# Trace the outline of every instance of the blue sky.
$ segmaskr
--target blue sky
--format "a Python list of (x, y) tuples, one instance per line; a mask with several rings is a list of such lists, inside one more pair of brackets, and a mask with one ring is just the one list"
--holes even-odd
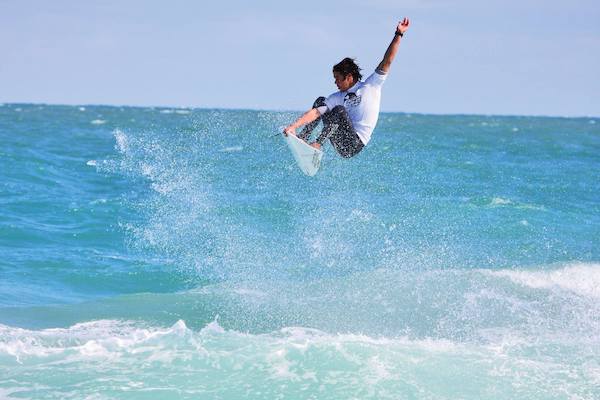
[(289, 110), (305, 110), (317, 96), (335, 91), (330, 67), (347, 55), (356, 58), (366, 74), (376, 67), (392, 37), (397, 21), (405, 16), (411, 18), (411, 27), (404, 39), (383, 91), (382, 110), (425, 113), (600, 116), (600, 2), (596, 0), (543, 1), (539, 0), (436, 0), (256, 1), (62, 1), (0, 0), (0, 102), (23, 102), (73, 104), (97, 104), (214, 107)]

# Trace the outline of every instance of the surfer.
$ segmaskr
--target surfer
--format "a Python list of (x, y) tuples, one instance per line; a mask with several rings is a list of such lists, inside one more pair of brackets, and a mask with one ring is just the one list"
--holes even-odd
[(382, 60), (376, 69), (365, 81), (361, 81), (362, 76), (359, 67), (353, 58), (345, 58), (333, 67), (333, 75), (336, 85), (339, 90), (328, 97), (318, 97), (311, 108), (293, 123), (284, 129), (284, 135), (296, 135), (296, 129), (304, 125), (298, 137), (306, 141), (321, 119), (323, 123), (323, 128), (321, 133), (311, 145), (319, 150), (327, 138), (342, 157), (349, 158), (358, 154), (369, 141), (378, 119), (382, 86), (399, 47), (400, 41), (409, 26), (409, 18), (404, 18), (396, 27), (394, 37), (387, 49)]

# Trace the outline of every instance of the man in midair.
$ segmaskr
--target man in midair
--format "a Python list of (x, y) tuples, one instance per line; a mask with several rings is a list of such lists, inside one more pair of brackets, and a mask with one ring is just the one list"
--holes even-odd
[(323, 123), (323, 130), (316, 140), (311, 145), (319, 150), (325, 140), (329, 139), (335, 149), (342, 157), (349, 158), (358, 154), (369, 141), (377, 122), (380, 108), (381, 90), (398, 49), (402, 37), (409, 27), (409, 18), (404, 18), (396, 27), (394, 37), (387, 49), (382, 60), (376, 69), (365, 81), (361, 81), (360, 69), (353, 59), (345, 58), (333, 67), (333, 75), (336, 85), (339, 90), (328, 97), (319, 97), (310, 109), (293, 123), (284, 129), (284, 135), (296, 135), (296, 129), (304, 125), (298, 137), (306, 141), (321, 119)]

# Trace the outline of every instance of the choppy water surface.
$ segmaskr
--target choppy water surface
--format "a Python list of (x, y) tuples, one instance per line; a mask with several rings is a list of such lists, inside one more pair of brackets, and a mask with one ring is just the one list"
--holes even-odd
[(43, 399), (213, 398), (382, 399), (592, 399), (600, 396), (600, 119), (383, 114), (371, 142), (359, 156), (344, 161), (327, 148), (321, 172), (312, 179), (301, 175), (281, 138), (272, 136), (295, 117), (295, 113), (154, 108), (84, 107), (4, 104), (0, 112), (0, 397)]

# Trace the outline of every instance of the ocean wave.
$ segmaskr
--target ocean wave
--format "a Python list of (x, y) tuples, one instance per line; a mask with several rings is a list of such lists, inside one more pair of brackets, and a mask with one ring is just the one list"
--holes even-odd
[(600, 264), (592, 263), (578, 263), (576, 264), (570, 264), (558, 269), (552, 270), (535, 271), (527, 270), (512, 270), (490, 271), (489, 274), (501, 277), (506, 277), (515, 283), (528, 287), (538, 289), (558, 289), (570, 292), (581, 296), (595, 298), (600, 298)]
[[(160, 390), (162, 394), (175, 393), (198, 396), (209, 393), (217, 397), (289, 397), (301, 392), (324, 398), (339, 398), (351, 393), (362, 398), (397, 398), (398, 393), (418, 393), (420, 398), (444, 398), (449, 391), (459, 398), (480, 398), (469, 391), (468, 386), (476, 383), (479, 391), (494, 390), (495, 398), (511, 398), (555, 394), (558, 390), (573, 397), (597, 394), (598, 365), (584, 358), (557, 356), (558, 347), (538, 342), (534, 349), (504, 344), (495, 347), (471, 345), (447, 340), (374, 337), (361, 334), (345, 334), (329, 333), (306, 327), (288, 327), (266, 334), (253, 334), (226, 329), (216, 320), (195, 331), (188, 328), (182, 319), (167, 327), (146, 326), (134, 321), (101, 320), (77, 324), (68, 328), (35, 331), (0, 325), (0, 386), (5, 392), (26, 397), (33, 394), (30, 388), (50, 373), (58, 378), (46, 381), (45, 392), (70, 397), (87, 393), (105, 393), (116, 386), (130, 394)], [(431, 386), (431, 381), (444, 381), (443, 387)]]
[[(252, 353), (251, 348), (261, 348), (264, 356), (268, 359), (288, 351), (299, 351), (302, 355), (311, 349), (328, 349), (345, 358), (361, 357), (360, 351), (369, 348), (375, 352), (386, 349), (394, 351), (422, 352), (426, 354), (458, 353), (468, 351), (463, 344), (444, 339), (422, 339), (374, 337), (363, 334), (332, 334), (317, 329), (297, 326), (284, 328), (270, 333), (254, 334), (226, 329), (219, 324), (218, 320), (210, 322), (198, 331), (191, 330), (182, 319), (168, 327), (158, 327), (146, 326), (134, 321), (108, 320), (99, 320), (72, 325), (68, 328), (57, 328), (38, 330), (29, 330), (0, 324), (0, 359), (9, 357), (19, 364), (35, 363), (43, 360), (54, 361), (61, 356), (72, 362), (77, 361), (108, 359), (116, 360), (122, 357), (142, 354), (154, 360), (173, 361), (182, 350), (189, 351), (208, 357), (214, 356), (218, 357), (224, 348), (239, 351), (236, 357), (245, 358)], [(359, 353), (352, 357), (347, 351)]]
[(313, 328), (297, 327), (286, 327), (274, 332), (263, 334), (252, 334), (223, 328), (216, 319), (197, 331), (190, 330), (182, 319), (168, 327), (154, 327), (141, 325), (137, 322), (125, 320), (99, 320), (89, 322), (79, 323), (67, 328), (55, 328), (39, 330), (30, 330), (0, 324), (0, 355), (13, 357), (16, 362), (21, 364), (35, 358), (45, 358), (62, 354), (72, 359), (76, 357), (81, 359), (114, 358), (129, 353), (169, 351), (185, 344), (191, 350), (207, 352), (202, 343), (216, 336), (224, 336), (235, 342), (241, 339), (262, 342), (268, 346), (286, 345), (298, 349), (306, 349), (311, 346), (317, 347), (328, 346), (335, 348), (342, 345), (393, 347), (403, 347), (432, 352), (458, 352), (463, 345), (444, 339), (428, 339), (416, 340), (403, 337), (399, 338), (373, 337), (362, 334), (331, 334)]
[(83, 358), (112, 357), (122, 352), (126, 352), (139, 345), (148, 344), (150, 340), (171, 335), (180, 335), (188, 330), (182, 320), (169, 328), (163, 329), (149, 329), (137, 327), (130, 321), (106, 320), (99, 320), (76, 324), (69, 328), (55, 328), (36, 331), (0, 325), (0, 354), (8, 355), (15, 358), (18, 363), (22, 363), (31, 358), (42, 358), (54, 355), (63, 354), (72, 358), (78, 356)]
[(90, 122), (90, 123), (94, 125), (102, 125), (106, 123), (108, 121), (100, 119), (95, 119)]

